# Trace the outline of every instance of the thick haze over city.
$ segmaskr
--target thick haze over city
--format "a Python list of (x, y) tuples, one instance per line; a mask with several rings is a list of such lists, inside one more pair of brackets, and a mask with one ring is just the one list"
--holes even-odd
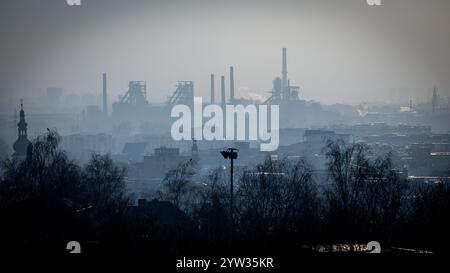
[(333, 0), (313, 1), (302, 0), (288, 1), (245, 1), (206, 1), (82, 0), (82, 5), (70, 7), (62, 0), (24, 0), (20, 1), (1, 1), (0, 6), (0, 83), (1, 97), (4, 102), (32, 95), (36, 97), (44, 94), (47, 87), (62, 87), (65, 94), (101, 93), (101, 73), (108, 72), (110, 104), (126, 91), (129, 80), (146, 80), (148, 85), (148, 98), (151, 103), (164, 101), (173, 91), (177, 80), (194, 80), (196, 95), (209, 96), (209, 74), (226, 75), (229, 65), (235, 66), (237, 97), (254, 98), (267, 98), (272, 85), (272, 78), (281, 72), (280, 48), (289, 48), (288, 78), (294, 83), (301, 86), (301, 97), (327, 104), (336, 103), (358, 104), (362, 101), (409, 103), (410, 99), (421, 102), (429, 100), (435, 83), (443, 97), (448, 97), (450, 88), (450, 53), (450, 18), (448, 14), (450, 0), (383, 0), (382, 7), (371, 7), (363, 0), (337, 1)]
[[(386, 253), (385, 257), (426, 255), (448, 253), (450, 242), (450, 56), (450, 0), (0, 0), (0, 242), (2, 254), (41, 254), (48, 258), (67, 253), (124, 257), (145, 261), (146, 268), (191, 269), (198, 271), (235, 269), (288, 271), (286, 265), (306, 268), (304, 261), (312, 261), (316, 269), (327, 263), (336, 271), (335, 260), (316, 262), (309, 257), (354, 256), (360, 258), (367, 253)], [(344, 258), (345, 268), (362, 269)]]

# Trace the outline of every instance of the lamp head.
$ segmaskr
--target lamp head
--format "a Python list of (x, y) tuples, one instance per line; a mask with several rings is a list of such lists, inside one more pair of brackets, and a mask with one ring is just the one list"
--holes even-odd
[(226, 151), (222, 151), (220, 152), (225, 159), (227, 159), (229, 156), (228, 152)]
[(237, 159), (238, 153), (238, 149), (234, 148), (229, 148), (225, 151), (221, 151), (222, 156), (226, 159)]

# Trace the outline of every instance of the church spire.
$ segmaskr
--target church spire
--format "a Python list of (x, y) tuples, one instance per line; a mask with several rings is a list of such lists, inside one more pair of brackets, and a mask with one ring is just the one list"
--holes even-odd
[(30, 143), (30, 142), (27, 137), (27, 124), (25, 120), (25, 112), (23, 108), (23, 100), (21, 99), (20, 119), (17, 125), (18, 127), (18, 138), (14, 144), (13, 146), (14, 150), (15, 151), (13, 155), (14, 157), (22, 159), (26, 157), (27, 150)]
[(20, 120), (18, 124), (18, 138), (22, 138), (21, 137), (27, 138), (27, 124), (25, 120), (25, 113), (23, 109), (23, 99), (21, 99), (21, 105), (20, 116)]

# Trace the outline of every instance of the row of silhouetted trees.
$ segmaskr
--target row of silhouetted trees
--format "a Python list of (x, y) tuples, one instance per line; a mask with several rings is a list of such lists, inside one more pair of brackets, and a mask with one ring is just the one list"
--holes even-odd
[(0, 239), (4, 245), (9, 245), (8, 251), (41, 250), (48, 246), (52, 249), (53, 245), (66, 242), (69, 238), (80, 238), (83, 234), (105, 236), (115, 231), (115, 227), (119, 225), (129, 203), (124, 183), (125, 169), (116, 165), (109, 156), (93, 155), (86, 166), (81, 167), (68, 157), (66, 153), (58, 148), (60, 137), (56, 132), (51, 131), (35, 139), (29, 146), (26, 158), (22, 160), (8, 159), (3, 162), (0, 186), (0, 216), (2, 220), (0, 227)]
[(87, 165), (79, 166), (57, 147), (61, 137), (55, 132), (50, 131), (34, 140), (28, 149), (27, 158), (21, 161), (8, 159), (2, 164), (0, 186), (0, 240), (11, 251), (30, 251), (37, 250), (60, 251), (68, 240), (84, 241), (92, 251), (110, 249), (116, 251), (152, 251), (162, 254), (243, 252), (280, 253), (294, 251), (308, 251), (308, 246), (341, 243), (365, 243), (376, 240), (388, 248), (411, 248), (445, 252), (449, 240), (450, 190), (446, 183), (412, 185), (395, 170), (390, 156), (375, 157), (367, 146), (362, 144), (347, 145), (338, 141), (328, 143), (324, 150), (327, 160), (327, 173), (316, 174), (306, 160), (281, 159), (272, 161), (269, 157), (264, 161), (237, 174), (235, 178), (234, 197), (231, 218), (229, 175), (222, 169), (213, 170), (207, 177), (198, 177), (196, 160), (186, 161), (167, 173), (159, 189), (148, 194), (149, 200), (137, 206), (127, 192), (125, 183), (126, 169), (112, 161), (108, 155), (93, 155)]
[(228, 174), (221, 168), (214, 171), (205, 179), (206, 183), (199, 183), (199, 178), (194, 175), (196, 162), (192, 161), (186, 162), (167, 174), (162, 186), (156, 194), (157, 199), (169, 201), (187, 214), (195, 224), (205, 245), (222, 251), (229, 248), (231, 238), (234, 248), (243, 249), (281, 252), (301, 251), (315, 245), (346, 244), (362, 244), (378, 240), (385, 248), (394, 251), (407, 248), (411, 249), (444, 252), (449, 241), (450, 187), (445, 182), (428, 184), (408, 182), (405, 175), (395, 168), (390, 155), (377, 156), (364, 144), (355, 144), (347, 145), (340, 141), (329, 141), (324, 149), (327, 162), (327, 173), (316, 173), (305, 159), (292, 160), (288, 158), (273, 161), (269, 156), (262, 162), (238, 174), (237, 181), (234, 189), (233, 220), (230, 219), (230, 187)]

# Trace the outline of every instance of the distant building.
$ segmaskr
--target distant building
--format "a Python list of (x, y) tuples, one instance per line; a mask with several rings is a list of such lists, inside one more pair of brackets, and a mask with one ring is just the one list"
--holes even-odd
[(279, 132), (280, 140), (280, 146), (286, 146), (298, 143), (303, 141), (304, 134), (307, 129), (305, 128), (280, 128), (280, 134)]
[(103, 117), (103, 113), (100, 111), (99, 106), (95, 105), (88, 105), (86, 109), (87, 118), (89, 121), (93, 121), (97, 122)]
[(18, 138), (13, 145), (14, 151), (13, 157), (20, 160), (26, 158), (28, 146), (30, 145), (30, 142), (27, 137), (27, 124), (25, 120), (25, 113), (23, 109), (23, 103), (21, 103), (20, 118), (20, 120), (18, 124), (17, 123), (18, 129)]
[(325, 171), (327, 167), (326, 166), (326, 157), (324, 153), (324, 149), (326, 145), (329, 140), (333, 141), (340, 140), (345, 144), (350, 144), (350, 135), (348, 134), (337, 133), (332, 130), (305, 130), (303, 137), (303, 142), (299, 142), (294, 144), (289, 145), (280, 147), (277, 152), (279, 158), (287, 157), (294, 160), (300, 158), (304, 158), (311, 164), (312, 168), (316, 171)]
[(177, 148), (169, 148), (164, 146), (154, 150), (154, 154), (150, 156), (144, 156), (144, 176), (146, 179), (159, 178), (163, 178), (165, 174), (169, 171), (174, 169), (181, 163), (189, 160), (190, 156), (184, 156), (180, 155), (180, 150)]
[(88, 159), (92, 153), (103, 154), (112, 153), (114, 146), (114, 140), (112, 136), (108, 134), (100, 133), (102, 134), (75, 134), (64, 136), (62, 137), (61, 146), (66, 151), (72, 156), (81, 161), (84, 161)]
[(437, 176), (443, 177), (450, 176), (450, 152), (440, 152), (436, 151), (436, 145), (431, 143), (420, 143), (416, 144), (412, 144), (410, 147), (410, 151), (411, 157), (409, 160), (408, 169), (409, 167), (409, 173), (414, 176)]
[(124, 147), (122, 151), (122, 154), (126, 156), (128, 160), (134, 161), (137, 162), (141, 162), (146, 150), (147, 144), (146, 142), (127, 142)]
[(319, 147), (315, 147), (320, 149), (322, 148), (326, 145), (327, 141), (332, 141), (341, 140), (345, 142), (343, 143), (349, 143), (350, 139), (350, 135), (348, 134), (341, 134), (334, 132), (336, 131), (322, 130), (306, 130), (304, 134), (304, 141), (310, 146), (317, 146)]
[(432, 153), (431, 154), (431, 159), (430, 164), (429, 162), (430, 168), (429, 175), (433, 176), (444, 177), (450, 177), (450, 152), (434, 152)]
[(125, 95), (120, 97), (118, 102), (113, 103), (112, 108), (112, 115), (114, 119), (122, 121), (123, 120), (132, 120), (141, 117), (148, 117), (147, 113), (148, 111), (149, 104), (147, 100), (147, 85), (145, 81), (129, 81), (129, 88)]

